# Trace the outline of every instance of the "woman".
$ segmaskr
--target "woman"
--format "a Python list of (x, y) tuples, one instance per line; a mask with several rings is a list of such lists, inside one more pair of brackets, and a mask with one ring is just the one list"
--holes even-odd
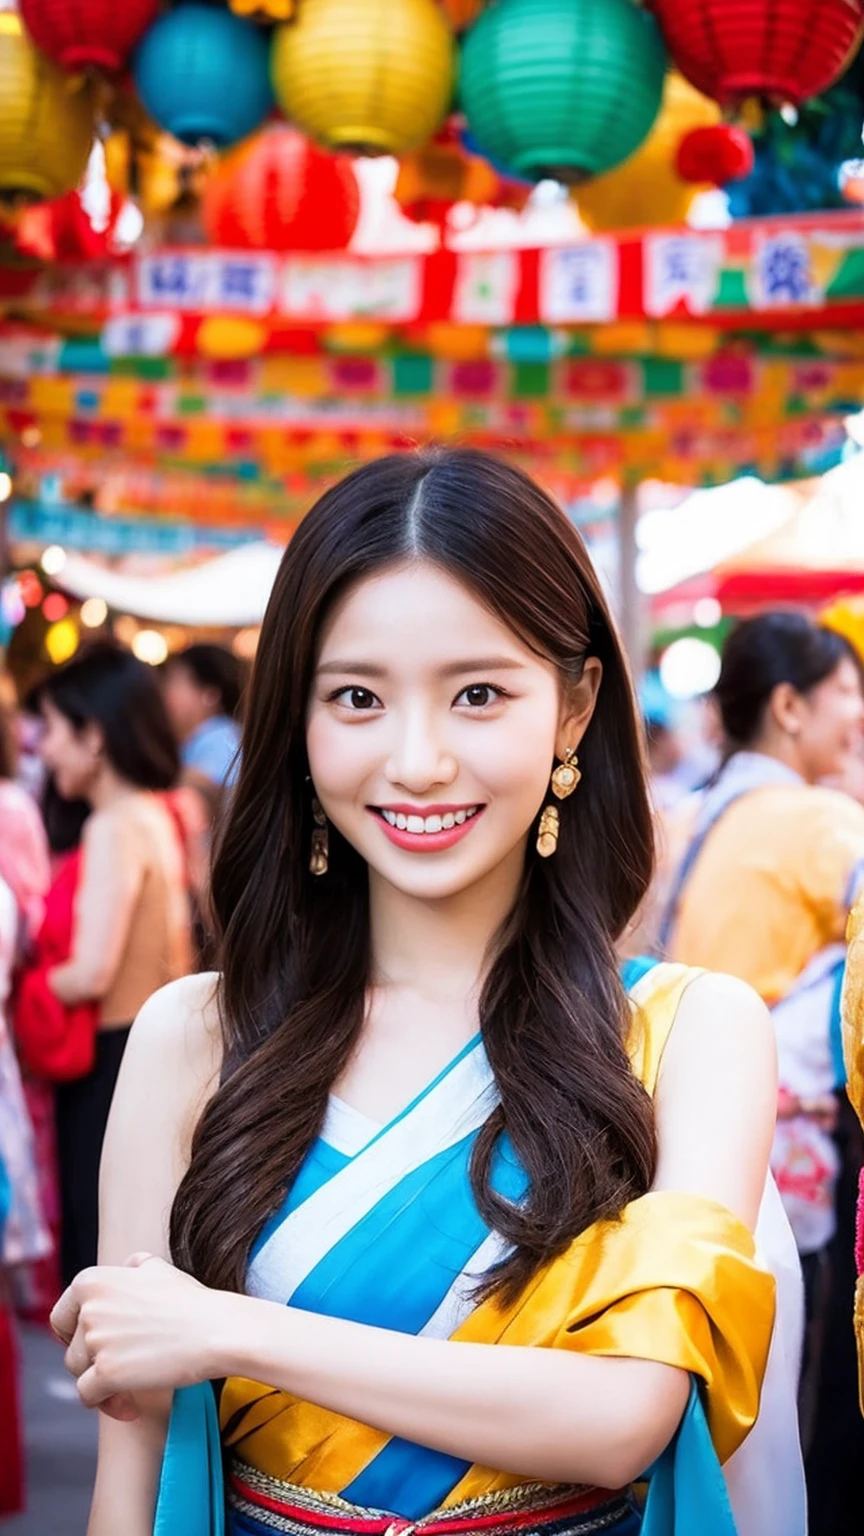
[(164, 667), (165, 697), (172, 723), (181, 742), (181, 757), (187, 781), (199, 788), (210, 798), (234, 781), (240, 740), (239, 718), (247, 674), (246, 664), (225, 647), (209, 644), (195, 644), (171, 657)]
[(45, 727), (41, 753), (62, 797), (86, 801), (92, 811), (83, 828), (81, 872), (76, 894), (72, 953), (46, 978), (53, 993), (67, 1008), (92, 1001), (99, 1003), (94, 1068), (83, 1078), (57, 1086), (58, 1155), (61, 1175), (62, 1265), (66, 1279), (96, 1259), (98, 1170), (105, 1125), (132, 1019), (153, 992), (190, 969), (190, 921), (183, 856), (174, 821), (160, 796), (175, 783), (180, 764), (156, 675), (127, 652), (102, 644), (48, 678), (40, 695)]
[(726, 762), (713, 784), (666, 822), (666, 897), (659, 935), (665, 953), (677, 960), (729, 972), (749, 982), (772, 1009), (778, 1044), (780, 1084), (779, 1117), (771, 1163), (802, 1254), (811, 1327), (800, 1401), (805, 1444), (809, 1444), (815, 1425), (821, 1333), (828, 1291), (827, 1254), (837, 1226), (836, 1191), (840, 1160), (833, 1135), (837, 1114), (836, 1092), (845, 1082), (840, 1034), (840, 1001), (847, 917), (864, 877), (864, 806), (822, 783), (843, 774), (860, 751), (864, 714), (859, 663), (844, 638), (793, 612), (766, 613), (737, 627), (727, 642), (715, 696), (727, 742)]
[[(235, 1536), (281, 1531), (516, 1531), (712, 1536), (734, 1530), (720, 1467), (753, 1421), (773, 1323), (773, 1280), (754, 1260), (753, 1230), (763, 1193), (776, 1095), (771, 1034), (762, 1003), (738, 983), (660, 966), (626, 1000), (614, 945), (649, 884), (653, 839), (632, 689), (600, 588), (577, 532), (530, 479), (482, 453), (463, 451), (390, 457), (360, 469), (321, 499), (290, 542), (265, 618), (247, 709), (242, 768), (212, 878), (223, 971), (183, 983), (152, 1000), (135, 1026), (105, 1147), (102, 1266), (77, 1278), (54, 1312), (83, 1401), (105, 1408), (90, 1536), (147, 1534), (164, 1534), (228, 1530)], [(658, 1458), (643, 1525), (631, 1485)], [(206, 1433), (217, 1378), (225, 1465)], [(164, 1461), (171, 1388), (177, 1391)]]
[(50, 883), (50, 865), (48, 845), (37, 805), (30, 793), (17, 782), (19, 763), (18, 727), (18, 705), (13, 683), (7, 674), (0, 674), (0, 874), (15, 896), (19, 916), (18, 949), (20, 958), (25, 955), (42, 919), (44, 899)]

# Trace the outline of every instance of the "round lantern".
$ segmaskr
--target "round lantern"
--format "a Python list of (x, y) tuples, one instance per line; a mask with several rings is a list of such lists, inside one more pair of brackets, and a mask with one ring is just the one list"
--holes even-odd
[(269, 49), (265, 32), (230, 12), (193, 0), (163, 15), (146, 34), (134, 57), (133, 70), (137, 91), (146, 110), (159, 125), (184, 143), (210, 142), (218, 146), (228, 146), (251, 134), (265, 119), (273, 105), (269, 74)]
[(272, 73), (276, 94), (287, 116), (314, 139), (331, 148), (362, 153), (399, 154), (429, 140), (449, 110), (454, 84), (454, 44), (452, 32), (435, 0), (304, 0), (295, 20), (277, 29), (273, 47)]
[(0, 201), (6, 205), (48, 200), (73, 190), (84, 175), (94, 139), (94, 105), (89, 91), (70, 88), (70, 79), (32, 46), (15, 14), (0, 12)]
[(115, 73), (123, 67), (135, 46), (156, 17), (160, 9), (159, 0), (79, 0), (75, 5), (66, 0), (19, 0), (19, 12), (28, 32), (38, 48), (66, 70), (73, 72), (92, 67)]
[(467, 28), (476, 20), (484, 6), (486, 0), (437, 0), (454, 31), (459, 32)]
[(573, 183), (607, 170), (627, 158), (646, 137), (660, 109), (666, 65), (665, 51), (654, 19), (630, 0), (499, 0), (482, 14), (463, 42), (460, 98), (471, 132), (490, 159), (506, 164), (517, 174), (537, 180), (547, 177)]
[(735, 0), (649, 0), (677, 66), (696, 87), (728, 107), (754, 95), (779, 105), (796, 104), (827, 89), (842, 73), (860, 39), (864, 15), (864, 0)]
[(589, 228), (595, 231), (680, 224), (685, 221), (698, 190), (681, 177), (676, 166), (676, 157), (682, 138), (693, 131), (705, 131), (719, 123), (720, 111), (716, 103), (699, 93), (681, 76), (673, 72), (667, 76), (662, 109), (652, 130), (642, 145), (625, 162), (606, 174), (580, 186), (576, 195), (580, 215)]
[(289, 126), (275, 126), (264, 131), (251, 145), (238, 149), (215, 169), (202, 206), (205, 228), (212, 243), (226, 247), (309, 251), (345, 249), (356, 228), (360, 211), (360, 190), (351, 161), (326, 153)]
[(678, 173), (685, 182), (707, 184), (719, 187), (748, 176), (754, 168), (755, 158), (752, 140), (743, 129), (727, 124), (716, 125), (695, 128), (684, 137), (678, 148), (676, 163)]

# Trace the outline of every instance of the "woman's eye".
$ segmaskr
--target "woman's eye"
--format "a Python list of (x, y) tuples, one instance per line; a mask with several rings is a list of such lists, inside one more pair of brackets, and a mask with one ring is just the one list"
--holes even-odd
[(334, 696), (335, 701), (355, 711), (367, 711), (373, 709), (379, 701), (371, 690), (356, 686), (352, 686), (341, 690)]
[(501, 691), (487, 684), (476, 684), (468, 687), (459, 695), (457, 702), (464, 701), (470, 708), (485, 708), (502, 696)]

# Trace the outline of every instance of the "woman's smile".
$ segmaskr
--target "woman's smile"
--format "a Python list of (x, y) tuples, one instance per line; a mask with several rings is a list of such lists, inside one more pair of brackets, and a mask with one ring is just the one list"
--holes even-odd
[(411, 852), (431, 853), (449, 849), (468, 834), (485, 809), (485, 805), (445, 805), (417, 806), (401, 803), (397, 805), (367, 807), (389, 840), (397, 846)]

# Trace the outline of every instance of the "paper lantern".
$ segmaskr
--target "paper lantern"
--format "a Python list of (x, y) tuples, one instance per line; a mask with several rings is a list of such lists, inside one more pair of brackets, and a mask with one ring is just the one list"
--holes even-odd
[(306, 133), (327, 147), (361, 153), (402, 153), (430, 139), (448, 111), (453, 93), (455, 56), (452, 32), (434, 0), (304, 0), (295, 21), (276, 29), (271, 67), (276, 95), (287, 116)]
[(755, 95), (776, 104), (796, 104), (827, 89), (841, 75), (860, 39), (864, 15), (864, 0), (723, 0), (649, 0), (678, 68), (699, 89), (729, 107)]
[(627, 158), (646, 137), (660, 109), (666, 65), (665, 51), (654, 19), (629, 0), (500, 0), (482, 14), (462, 44), (461, 101), (472, 134), (488, 157), (535, 181), (547, 177), (573, 183), (612, 168)]
[(580, 215), (588, 227), (594, 231), (679, 224), (685, 222), (698, 189), (680, 177), (676, 164), (676, 156), (681, 140), (688, 132), (718, 124), (721, 112), (715, 103), (700, 93), (674, 71), (667, 76), (662, 109), (650, 134), (637, 151), (622, 164), (606, 174), (580, 186), (575, 195)]
[(360, 190), (351, 161), (327, 153), (291, 127), (277, 125), (264, 131), (251, 145), (239, 148), (215, 169), (203, 205), (204, 226), (212, 243), (227, 247), (312, 251), (345, 249), (354, 233), (360, 214)]
[(402, 159), (393, 195), (405, 215), (414, 222), (432, 222), (443, 232), (457, 203), (471, 204), (478, 214), (483, 206), (506, 207), (518, 212), (524, 208), (532, 191), (531, 184), (505, 178), (485, 159), (471, 152), (462, 142), (457, 126), (451, 122), (445, 125), (432, 142)]
[(454, 31), (460, 32), (473, 24), (480, 14), (485, 4), (485, 0), (437, 0)]
[(90, 91), (71, 88), (69, 79), (33, 46), (16, 15), (6, 12), (0, 14), (0, 203), (12, 205), (55, 198), (75, 188), (86, 170), (95, 132), (94, 106)]
[(135, 46), (156, 18), (160, 8), (158, 0), (56, 0), (19, 0), (19, 12), (29, 34), (39, 49), (68, 72), (94, 68), (114, 73), (122, 69)]
[(727, 124), (716, 124), (712, 126), (698, 127), (684, 136), (678, 148), (676, 163), (678, 174), (685, 182), (705, 184), (722, 187), (733, 181), (747, 177), (753, 170), (755, 158), (753, 144), (749, 136), (743, 129)]
[(133, 74), (141, 101), (152, 118), (176, 138), (190, 144), (209, 142), (221, 147), (233, 144), (254, 131), (264, 121), (273, 104), (269, 75), (269, 47), (266, 34), (251, 22), (240, 19), (231, 12), (192, 0), (163, 15), (146, 34), (133, 59)]

